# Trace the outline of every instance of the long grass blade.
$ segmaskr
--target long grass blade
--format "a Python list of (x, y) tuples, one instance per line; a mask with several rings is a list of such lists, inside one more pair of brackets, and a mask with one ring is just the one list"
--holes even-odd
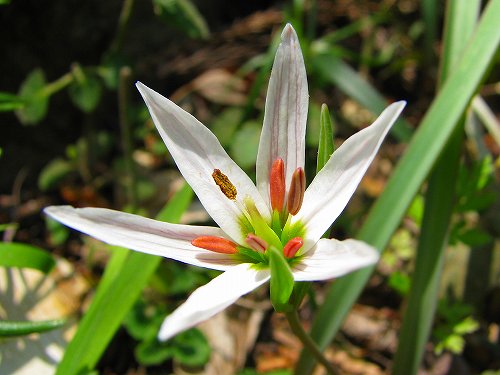
[[(141, 253), (119, 249), (110, 261), (91, 305), (89, 309), (80, 323), (77, 333), (69, 345), (61, 362), (57, 369), (57, 374), (66, 375), (78, 374), (93, 369), (127, 313), (134, 303), (161, 261), (162, 258)], [(192, 190), (187, 184), (176, 193), (168, 203), (168, 207), (161, 212), (158, 219), (171, 222), (178, 222), (182, 214), (187, 208), (192, 198)]]
[[(417, 253), (415, 267), (412, 278), (412, 284), (400, 333), (400, 339), (393, 367), (393, 375), (409, 375), (417, 373), (431, 329), (437, 302), (441, 275), (445, 251), (448, 244), (448, 232), (455, 202), (455, 191), (458, 175), (463, 134), (464, 115), (448, 142), (431, 174), (426, 192), (425, 207)], [(471, 1), (465, 2), (452, 0), (447, 3), (447, 10), (444, 33), (444, 45), (441, 65), (440, 84), (444, 83), (449, 73), (463, 51), (477, 21), (480, 8), (480, 1)]]

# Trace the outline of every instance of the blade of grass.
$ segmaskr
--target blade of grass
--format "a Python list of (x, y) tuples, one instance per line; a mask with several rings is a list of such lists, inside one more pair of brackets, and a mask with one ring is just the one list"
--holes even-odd
[(8, 337), (21, 336), (28, 335), (34, 333), (41, 333), (53, 330), (62, 327), (66, 323), (66, 319), (54, 319), (56, 320), (36, 321), (0, 321), (0, 337)]
[[(311, 60), (313, 66), (327, 82), (336, 86), (346, 94), (375, 114), (379, 114), (387, 107), (388, 101), (370, 84), (365, 80), (351, 67), (331, 52), (325, 52), (314, 56)], [(391, 132), (399, 141), (408, 142), (413, 132), (412, 128), (406, 121), (399, 119), (393, 127)]]
[[(372, 208), (370, 214), (357, 237), (380, 249), (384, 248), (400, 222), (410, 203), (427, 176), (455, 128), (463, 112), (471, 99), (490, 64), (498, 46), (500, 38), (497, 16), (500, 12), (500, 0), (493, 0), (488, 3), (473, 37), (458, 64), (427, 112), (406, 153), (399, 163), (384, 191)], [(311, 331), (312, 337), (322, 349), (332, 340), (350, 308), (362, 290), (374, 268), (368, 268), (338, 279), (329, 290), (324, 303), (318, 312)], [(314, 363), (312, 358), (303, 351), (295, 372), (299, 374), (309, 373)]]
[[(436, 308), (445, 251), (448, 244), (448, 234), (455, 203), (455, 190), (457, 182), (463, 136), (464, 115), (442, 153), (430, 176), (425, 198), (425, 206), (414, 271), (412, 277), (412, 283), (400, 333), (399, 343), (392, 371), (393, 375), (409, 375), (417, 373), (431, 329)], [(478, 0), (465, 2), (452, 0), (447, 2), (447, 10), (444, 28), (444, 51), (441, 63), (441, 70), (438, 85), (442, 85), (456, 63), (460, 54), (464, 49), (476, 25), (481, 4)]]
[[(62, 361), (57, 369), (57, 374), (69, 375), (91, 370), (96, 364), (121, 323), (124, 317), (134, 303), (161, 261), (162, 258), (141, 253), (122, 250), (115, 253), (107, 267), (92, 304), (82, 320), (75, 336), (68, 346)], [(192, 198), (192, 190), (187, 184), (176, 193), (169, 202), (167, 208), (161, 211), (157, 219), (172, 222), (178, 222), (182, 214), (187, 208)]]
[(433, 0), (421, 0), (421, 7), (422, 19), (424, 23), (425, 27), (424, 38), (424, 59), (425, 65), (429, 66), (434, 60), (435, 55), (434, 50), (434, 44), (437, 39), (437, 28), (438, 20), (437, 11), (438, 5), (441, 6), (441, 4)]

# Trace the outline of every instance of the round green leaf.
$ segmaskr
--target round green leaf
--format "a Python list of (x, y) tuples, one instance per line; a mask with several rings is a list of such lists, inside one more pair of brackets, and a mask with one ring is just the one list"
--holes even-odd
[(210, 357), (211, 349), (204, 335), (198, 329), (191, 329), (180, 334), (174, 338), (173, 342), (174, 358), (181, 364), (191, 367), (200, 367), (207, 363)]
[(40, 69), (36, 69), (30, 73), (20, 87), (19, 96), (22, 100), (24, 104), (22, 108), (18, 109), (16, 113), (22, 124), (27, 125), (32, 125), (37, 123), (43, 119), (47, 113), (49, 97), (42, 91), (46, 85), (46, 80), (43, 71)]
[(151, 339), (146, 341), (142, 341), (135, 349), (135, 356), (138, 361), (141, 365), (147, 366), (158, 365), (162, 363), (171, 358), (174, 354), (174, 349), (168, 341), (167, 343), (159, 342), (155, 337)]
[(82, 81), (74, 80), (72, 84), (69, 87), (69, 93), (72, 100), (75, 105), (85, 113), (89, 113), (93, 111), (96, 107), (101, 97), (102, 91), (102, 87), (101, 82), (98, 77), (88, 74), (87, 73)]

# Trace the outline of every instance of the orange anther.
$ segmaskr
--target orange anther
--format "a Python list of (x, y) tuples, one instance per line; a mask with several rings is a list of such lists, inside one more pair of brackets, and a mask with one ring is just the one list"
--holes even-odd
[(192, 240), (191, 243), (193, 246), (219, 253), (228, 254), (233, 254), (238, 252), (237, 247), (238, 245), (231, 241), (227, 239), (219, 237), (213, 236), (201, 236)]
[(302, 238), (300, 237), (295, 237), (288, 241), (286, 245), (284, 246), (283, 251), (285, 257), (289, 258), (293, 258), (297, 252), (303, 246), (304, 242)]
[(270, 178), (270, 195), (271, 205), (272, 209), (281, 212), (283, 208), (285, 195), (285, 179), (284, 164), (283, 159), (279, 158), (274, 161), (271, 169)]
[(290, 187), (288, 195), (287, 207), (289, 214), (293, 215), (297, 214), (300, 209), (302, 205), (305, 189), (305, 174), (303, 168), (298, 167), (294, 172), (291, 180)]
[(268, 246), (267, 242), (261, 238), (252, 233), (249, 233), (246, 238), (246, 241), (249, 246), (249, 247), (258, 252), (263, 253), (267, 250)]

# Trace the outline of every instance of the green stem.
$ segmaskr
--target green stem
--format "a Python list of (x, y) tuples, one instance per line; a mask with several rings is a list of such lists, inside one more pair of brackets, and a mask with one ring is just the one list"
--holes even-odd
[(43, 91), (42, 89), (41, 94), (48, 97), (61, 90), (70, 84), (74, 79), (73, 75), (70, 71), (55, 81), (48, 84), (44, 86)]
[(134, 4), (134, 0), (124, 0), (123, 7), (122, 7), (118, 23), (117, 31), (116, 36), (109, 50), (113, 53), (115, 53), (121, 49), (125, 35), (126, 30), (128, 25)]
[(300, 322), (297, 310), (292, 310), (294, 311), (286, 312), (285, 314), (292, 330), (295, 335), (300, 339), (304, 346), (316, 359), (320, 363), (324, 366), (328, 373), (334, 375), (338, 373), (334, 368), (330, 362), (326, 359), (316, 344), (303, 328)]
[(121, 133), (121, 140), (124, 157), (126, 174), (125, 179), (125, 185), (127, 197), (127, 201), (134, 211), (138, 206), (138, 201), (136, 183), (136, 177), (132, 154), (132, 144), (131, 125), (128, 116), (129, 90), (131, 83), (131, 77), (132, 75), (130, 67), (123, 67), (120, 71), (120, 79), (118, 95), (119, 107), (119, 114)]

